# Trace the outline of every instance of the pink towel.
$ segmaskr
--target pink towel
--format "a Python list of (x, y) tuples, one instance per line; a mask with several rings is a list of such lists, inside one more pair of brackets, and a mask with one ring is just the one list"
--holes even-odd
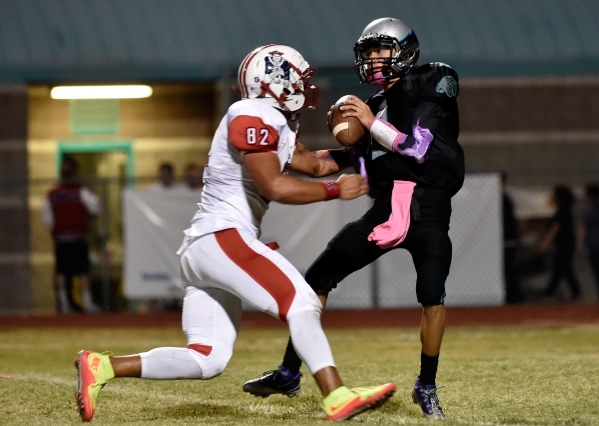
[(375, 241), (379, 247), (386, 249), (396, 246), (404, 240), (407, 234), (410, 223), (410, 208), (412, 196), (416, 183), (408, 181), (394, 181), (391, 203), (392, 203), (392, 211), (388, 221), (375, 227), (368, 237), (368, 241)]

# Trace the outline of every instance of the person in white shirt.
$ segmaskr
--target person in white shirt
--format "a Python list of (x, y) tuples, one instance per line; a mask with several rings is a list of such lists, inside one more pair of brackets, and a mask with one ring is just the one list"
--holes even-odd
[[(396, 391), (393, 383), (367, 388), (347, 389), (337, 372), (329, 344), (320, 324), (322, 305), (315, 293), (294, 266), (277, 252), (258, 240), (261, 221), (271, 201), (289, 204), (305, 204), (337, 198), (349, 200), (367, 193), (370, 187), (360, 174), (342, 175), (335, 181), (307, 181), (285, 174), (287, 169), (313, 177), (327, 176), (340, 170), (335, 162), (314, 154), (297, 142), (299, 110), (303, 107), (314, 108), (318, 88), (308, 82), (313, 71), (298, 51), (284, 45), (266, 45), (251, 51), (239, 66), (238, 77), (241, 100), (231, 105), (215, 133), (203, 176), (204, 185), (199, 206), (178, 252), (181, 256), (182, 280), (185, 290), (183, 306), (183, 328), (188, 340), (188, 348), (158, 348), (137, 355), (115, 356), (84, 350), (79, 352), (76, 361), (78, 373), (77, 405), (83, 421), (91, 420), (99, 390), (113, 377), (138, 377), (152, 379), (210, 379), (222, 373), (231, 358), (241, 319), (243, 300), (258, 309), (287, 322), (293, 341), (298, 343), (298, 352), (312, 373), (324, 397), (323, 406), (328, 420), (341, 420), (382, 404)], [(269, 74), (276, 71), (272, 65), (272, 56), (278, 58), (277, 79), (270, 78)]]

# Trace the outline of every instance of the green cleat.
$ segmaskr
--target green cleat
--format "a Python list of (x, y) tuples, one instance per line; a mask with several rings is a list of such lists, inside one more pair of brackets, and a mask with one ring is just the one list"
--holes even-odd
[(388, 383), (384, 385), (372, 387), (365, 387), (349, 389), (343, 386), (335, 390), (323, 400), (323, 406), (327, 419), (333, 421), (337, 421), (346, 420), (366, 410), (378, 408), (384, 404), (394, 393), (396, 389), (396, 385), (392, 383)]
[(78, 375), (78, 381), (76, 395), (76, 399), (77, 409), (83, 421), (87, 422), (91, 420), (94, 414), (95, 407), (98, 397), (100, 391), (108, 381), (114, 377), (114, 373), (109, 356), (113, 354), (108, 352), (100, 353), (84, 350), (78, 352), (76, 360), (74, 362)]

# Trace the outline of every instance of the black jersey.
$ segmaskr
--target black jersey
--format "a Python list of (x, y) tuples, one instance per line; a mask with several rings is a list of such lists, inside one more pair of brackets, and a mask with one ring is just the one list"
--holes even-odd
[(366, 143), (362, 148), (371, 187), (377, 192), (386, 192), (395, 180), (404, 180), (416, 182), (419, 187), (441, 188), (447, 191), (448, 195), (452, 196), (461, 188), (464, 178), (464, 153), (458, 142), (459, 126), (458, 108), (456, 99), (459, 89), (457, 73), (447, 65), (439, 63), (432, 63), (414, 68), (406, 77), (396, 83), (387, 91), (380, 91), (373, 94), (366, 102), (375, 116), (390, 123), (398, 130), (408, 136), (399, 148), (409, 148), (416, 143), (415, 132), (430, 132), (432, 139), (425, 156), (419, 163), (414, 157), (390, 151), (371, 137), (366, 137)]

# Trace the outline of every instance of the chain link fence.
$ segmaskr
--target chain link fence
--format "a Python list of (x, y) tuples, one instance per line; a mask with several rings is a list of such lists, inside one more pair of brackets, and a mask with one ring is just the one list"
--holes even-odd
[[(497, 305), (505, 302), (503, 263), (502, 217), (499, 176), (490, 174), (468, 175), (463, 189), (454, 197), (450, 234), (453, 244), (453, 260), (447, 286), (447, 305)], [(103, 211), (92, 223), (88, 237), (92, 267), (91, 275), (94, 300), (106, 310), (116, 311), (132, 309), (137, 311), (176, 308), (181, 304), (166, 300), (150, 301), (127, 300), (123, 292), (123, 277), (125, 254), (122, 192), (126, 188), (147, 188), (155, 182), (155, 177), (133, 179), (89, 178), (84, 181), (100, 198)], [(303, 273), (326, 246), (327, 241), (345, 224), (360, 217), (369, 208), (371, 201), (366, 197), (349, 202), (318, 203), (306, 206), (286, 206), (273, 204), (265, 218), (262, 240), (275, 239), (281, 246), (280, 251)], [(24, 257), (29, 259), (31, 285), (35, 306), (44, 310), (53, 309), (53, 243), (49, 232), (40, 221), (40, 209), (45, 196), (56, 182), (50, 179), (39, 179), (26, 182), (4, 182), (18, 195), (17, 187), (26, 185), (27, 203), (16, 202), (16, 196), (0, 198), (1, 211), (28, 217), (19, 226), (4, 230), (4, 240), (25, 233), (29, 235), (30, 246), (27, 252), (3, 251), (0, 255), (0, 274), (8, 274), (6, 267)], [(396, 250), (346, 278), (328, 301), (331, 308), (384, 308), (417, 306), (415, 291), (416, 276), (410, 255), (403, 250)], [(533, 247), (548, 223), (546, 217), (520, 223), (524, 232), (517, 251), (517, 265), (524, 302), (545, 302), (542, 293), (549, 278), (550, 254), (540, 254)], [(583, 255), (579, 255), (574, 263), (581, 282), (583, 300), (591, 302), (597, 297), (588, 263)], [(557, 292), (557, 301), (567, 301), (570, 297), (565, 282)], [(77, 280), (73, 280), (73, 305), (78, 307)], [(180, 236), (188, 223), (176, 225), (176, 231)], [(184, 181), (177, 181), (177, 185), (184, 186)]]

